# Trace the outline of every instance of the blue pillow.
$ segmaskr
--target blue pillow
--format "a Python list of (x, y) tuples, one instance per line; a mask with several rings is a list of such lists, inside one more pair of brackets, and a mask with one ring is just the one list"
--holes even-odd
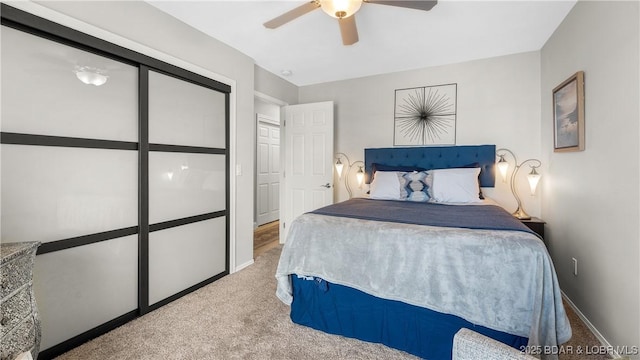
[(421, 171), (425, 171), (426, 169), (421, 167), (415, 166), (388, 165), (376, 163), (372, 163), (372, 171), (391, 171), (404, 172)]
[(372, 173), (371, 182), (375, 176), (375, 171), (390, 171), (403, 172), (426, 171), (426, 169), (421, 167), (413, 166), (390, 165), (376, 163), (372, 163)]

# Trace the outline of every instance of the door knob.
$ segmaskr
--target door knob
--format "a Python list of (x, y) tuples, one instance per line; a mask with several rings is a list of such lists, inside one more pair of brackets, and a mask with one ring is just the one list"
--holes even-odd
[(320, 186), (327, 188), (331, 188), (331, 187), (330, 183), (326, 183), (326, 184)]

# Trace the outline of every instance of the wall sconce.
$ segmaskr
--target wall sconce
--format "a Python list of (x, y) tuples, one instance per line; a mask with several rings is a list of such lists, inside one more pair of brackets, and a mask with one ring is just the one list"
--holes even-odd
[(364, 181), (364, 171), (363, 169), (364, 165), (364, 161), (356, 161), (352, 163), (349, 159), (347, 155), (343, 153), (336, 153), (336, 160), (335, 167), (340, 181), (342, 177), (342, 173), (345, 165), (342, 161), (342, 157), (346, 160), (347, 166), (346, 173), (344, 178), (345, 186), (349, 195), (350, 200), (352, 197), (352, 190), (351, 186), (349, 182), (349, 175), (354, 166), (358, 165), (358, 170), (356, 173), (356, 179), (358, 183), (358, 188), (362, 188), (362, 185)]
[(104, 74), (101, 70), (94, 68), (86, 66), (75, 66), (74, 72), (79, 80), (85, 84), (89, 85), (100, 86), (106, 83), (108, 79), (108, 76)]
[(524, 210), (520, 198), (517, 193), (517, 175), (520, 169), (525, 163), (532, 162), (537, 165), (530, 165), (531, 171), (527, 176), (532, 196), (535, 194), (541, 175), (535, 170), (541, 166), (540, 160), (536, 159), (528, 159), (520, 163), (519, 164), (514, 153), (506, 148), (497, 149), (496, 153), (499, 158), (496, 164), (504, 183), (506, 181), (509, 164), (505, 158), (506, 153), (512, 156), (515, 163), (515, 168), (510, 177), (510, 185), (511, 191), (517, 202), (517, 208), (513, 215), (519, 219), (530, 219), (531, 217)]

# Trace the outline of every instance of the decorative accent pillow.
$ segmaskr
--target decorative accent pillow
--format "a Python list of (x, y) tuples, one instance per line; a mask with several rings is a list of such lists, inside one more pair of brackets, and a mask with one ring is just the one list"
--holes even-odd
[(430, 179), (426, 182), (429, 186), (429, 194), (431, 197), (431, 201), (438, 202), (451, 202), (464, 203), (481, 202), (479, 195), (480, 192), (478, 180), (478, 176), (480, 172), (480, 168), (454, 168), (450, 169), (429, 170)]
[(408, 201), (425, 202), (429, 200), (428, 187), (427, 180), (428, 172), (424, 171), (415, 171), (413, 172), (404, 173), (402, 176), (403, 181), (401, 181), (401, 197)]
[(399, 175), (397, 172), (389, 171), (377, 171), (370, 187), (370, 199), (389, 200), (401, 200)]

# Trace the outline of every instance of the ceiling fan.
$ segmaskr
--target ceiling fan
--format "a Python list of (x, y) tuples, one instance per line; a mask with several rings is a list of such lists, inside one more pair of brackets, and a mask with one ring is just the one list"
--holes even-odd
[(366, 3), (395, 6), (427, 11), (432, 9), (437, 3), (437, 0), (336, 0), (313, 0), (305, 4), (295, 8), (263, 24), (267, 28), (274, 29), (301, 16), (318, 8), (322, 8), (324, 12), (338, 20), (343, 43), (345, 45), (352, 45), (358, 41), (358, 34), (354, 15), (360, 8), (363, 2)]

